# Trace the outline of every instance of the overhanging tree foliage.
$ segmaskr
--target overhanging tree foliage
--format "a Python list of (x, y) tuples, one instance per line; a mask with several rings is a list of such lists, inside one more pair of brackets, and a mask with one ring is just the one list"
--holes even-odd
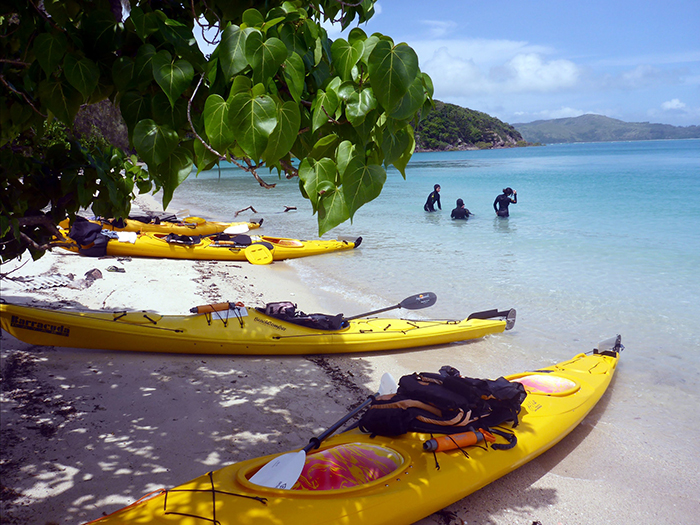
[[(432, 102), (431, 78), (421, 72), (415, 52), (405, 43), (395, 44), (389, 37), (352, 28), (347, 39), (329, 40), (321, 20), (338, 20), (345, 29), (354, 21), (365, 22), (373, 15), (374, 0), (351, 2), (332, 0), (252, 0), (244, 2), (225, 0), (17, 0), (0, 2), (0, 168), (1, 172), (0, 257), (8, 261), (28, 248), (39, 257), (57, 231), (54, 224), (90, 206), (98, 216), (127, 217), (135, 192), (163, 191), (163, 207), (167, 207), (177, 186), (192, 172), (213, 168), (223, 158), (236, 162), (256, 177), (262, 187), (272, 187), (258, 173), (264, 168), (289, 178), (298, 176), (301, 193), (312, 202), (321, 234), (351, 218), (361, 206), (379, 196), (386, 178), (386, 167), (393, 164), (402, 174), (415, 147), (412, 125)], [(136, 155), (93, 141), (80, 140), (72, 125), (80, 108), (108, 98), (118, 106), (128, 127), (129, 143)], [(213, 54), (205, 58), (192, 35), (203, 25), (217, 30)], [(56, 122), (62, 131), (61, 140), (56, 140)]]

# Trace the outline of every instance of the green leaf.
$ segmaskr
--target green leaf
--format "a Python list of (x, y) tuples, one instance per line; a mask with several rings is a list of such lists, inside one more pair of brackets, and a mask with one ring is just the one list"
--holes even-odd
[(78, 111), (82, 102), (82, 98), (79, 92), (68, 84), (57, 81), (44, 81), (38, 85), (38, 92), (41, 102), (61, 121), (71, 127), (74, 119)]
[(338, 171), (341, 177), (341, 180), (346, 169), (353, 157), (355, 149), (354, 145), (348, 140), (344, 140), (338, 147), (336, 157)]
[(214, 94), (208, 97), (206, 101), (203, 114), (206, 133), (212, 148), (222, 154), (232, 145), (235, 140), (234, 135), (229, 125), (229, 108), (227, 103), (220, 95)]
[(405, 171), (406, 163), (402, 162), (408, 149), (412, 155), (412, 149), (416, 146), (413, 140), (413, 136), (408, 130), (412, 130), (411, 126), (407, 126), (391, 134), (388, 128), (384, 132), (382, 144), (382, 148), (384, 152), (385, 161), (385, 165), (394, 164), (401, 173), (404, 178), (406, 177)]
[(339, 139), (337, 135), (332, 133), (323, 136), (318, 140), (316, 142), (308, 153), (307, 157), (319, 160), (326, 158), (333, 158), (335, 155), (335, 149)]
[(177, 132), (167, 126), (160, 126), (150, 119), (143, 119), (134, 127), (133, 140), (134, 146), (139, 155), (151, 168), (165, 162), (178, 145), (179, 139)]
[(263, 15), (256, 9), (251, 8), (245, 11), (242, 16), (243, 23), (250, 27), (261, 27), (265, 21)]
[(240, 29), (238, 26), (230, 25), (224, 31), (218, 48), (219, 58), (222, 70), (227, 80), (229, 80), (249, 66), (245, 53), (245, 44), (247, 36), (254, 31), (252, 28)]
[(47, 76), (51, 75), (62, 60), (67, 48), (67, 40), (64, 34), (60, 33), (53, 35), (49, 33), (41, 33), (35, 38), (33, 49), (37, 60)]
[(177, 147), (168, 157), (165, 162), (157, 166), (156, 173), (163, 190), (163, 209), (166, 209), (172, 199), (174, 191), (192, 172), (193, 162), (191, 154), (185, 147)]
[(145, 42), (148, 36), (158, 31), (158, 22), (153, 13), (144, 14), (144, 11), (138, 7), (133, 7), (128, 18), (133, 22), (136, 34), (141, 40)]
[(342, 191), (349, 213), (351, 219), (359, 208), (379, 196), (386, 180), (386, 172), (382, 166), (375, 164), (366, 164), (360, 155), (356, 155), (349, 163), (343, 175)]
[(97, 86), (99, 80), (100, 72), (96, 64), (91, 60), (85, 57), (81, 58), (71, 53), (65, 55), (64, 66), (64, 71), (68, 82), (80, 92), (86, 100), (90, 96)]
[(390, 113), (391, 117), (398, 120), (403, 120), (412, 118), (422, 107), (426, 99), (425, 92), (421, 75), (418, 75), (406, 93)]
[(134, 60), (128, 57), (120, 57), (112, 64), (112, 79), (117, 90), (121, 92), (124, 92), (134, 76), (135, 65)]
[(391, 43), (382, 39), (374, 48), (369, 58), (368, 66), (370, 80), (373, 89), (378, 100), (387, 111), (392, 111), (411, 86), (419, 72), (417, 55), (408, 45), (402, 44), (392, 47)]
[(292, 52), (284, 63), (284, 77), (291, 95), (295, 102), (299, 103), (305, 86), (305, 69), (303, 59), (296, 53)]
[(153, 67), (153, 75), (156, 81), (168, 97), (172, 106), (174, 106), (175, 102), (190, 85), (194, 76), (194, 69), (190, 63), (185, 60), (178, 60), (174, 62), (169, 52), (164, 50), (159, 52), (154, 56), (152, 61)]
[(349, 218), (348, 209), (344, 199), (344, 195), (341, 191), (336, 189), (331, 191), (325, 192), (322, 197), (319, 204), (318, 213), (319, 235), (322, 235), (340, 224)]
[(268, 166), (272, 166), (289, 152), (297, 138), (299, 132), (301, 117), (299, 107), (297, 103), (292, 101), (286, 101), (278, 110), (278, 123), (269, 138), (267, 148), (264, 155), (264, 159)]
[(193, 148), (195, 155), (195, 163), (197, 167), (197, 175), (203, 171), (211, 169), (219, 161), (219, 157), (212, 152), (202, 144), (199, 140), (195, 140)]
[(282, 63), (287, 59), (287, 48), (280, 39), (273, 37), (263, 40), (263, 35), (258, 31), (253, 31), (248, 35), (245, 45), (245, 51), (246, 57), (253, 70), (253, 83), (267, 83), (268, 79), (274, 76)]
[(361, 125), (365, 118), (373, 109), (377, 108), (377, 100), (374, 95), (372, 88), (364, 88), (359, 92), (354, 92), (348, 99), (346, 103), (346, 116), (349, 122), (355, 127)]
[(158, 91), (151, 99), (151, 108), (152, 118), (160, 125), (166, 125), (176, 130), (184, 126), (187, 121), (187, 102), (183, 99), (178, 99), (174, 107), (172, 107), (166, 95), (162, 91)]
[(358, 62), (362, 55), (363, 44), (359, 41), (357, 47), (353, 46), (343, 39), (339, 38), (333, 42), (331, 49), (333, 62), (337, 72), (343, 80), (351, 80), (352, 76), (352, 70)]
[(153, 79), (153, 67), (152, 62), (153, 58), (156, 54), (156, 50), (154, 46), (150, 44), (144, 44), (138, 49), (135, 61), (134, 75), (138, 83), (151, 83)]
[(277, 125), (277, 109), (274, 101), (269, 95), (255, 96), (250, 93), (239, 93), (230, 99), (229, 108), (230, 125), (238, 143), (248, 156), (256, 162), (259, 160), (266, 148), (269, 136)]
[(301, 163), (298, 170), (300, 181), (312, 205), (315, 214), (317, 210), (322, 191), (326, 191), (329, 183), (334, 189), (337, 170), (335, 162), (332, 159), (326, 158), (319, 160), (311, 158), (305, 158)]
[(339, 99), (337, 95), (334, 91), (330, 91), (326, 92), (319, 90), (315, 99), (312, 105), (313, 112), (312, 121), (312, 132), (317, 131), (322, 126), (328, 122), (329, 118), (333, 118), (335, 112), (339, 105)]
[(137, 123), (145, 118), (150, 114), (149, 110), (150, 106), (150, 99), (145, 97), (138, 91), (127, 91), (122, 97), (120, 101), (120, 110), (125, 121), (129, 129), (132, 133)]

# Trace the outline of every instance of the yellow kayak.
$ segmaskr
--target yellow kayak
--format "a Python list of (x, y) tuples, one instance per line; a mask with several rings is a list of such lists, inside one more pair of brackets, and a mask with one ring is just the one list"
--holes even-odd
[(464, 320), (416, 320), (385, 318), (343, 318), (342, 314), (333, 316), (321, 314), (265, 314), (269, 308), (248, 308), (241, 304), (225, 303), (195, 307), (192, 315), (164, 315), (143, 311), (87, 312), (48, 309), (0, 303), (0, 318), (2, 329), (24, 342), (37, 345), (96, 349), (199, 354), (229, 354), (233, 355), (346, 353), (393, 350), (448, 343), (483, 337), (512, 327), (515, 321), (515, 310), (479, 312)]
[[(221, 233), (207, 236), (196, 236), (146, 232), (132, 233), (133, 237), (129, 239), (109, 238), (106, 242), (106, 255), (198, 260), (247, 261), (256, 264), (267, 264), (274, 261), (317, 255), (338, 251), (351, 250), (359, 246), (362, 241), (361, 236), (354, 241), (336, 240), (304, 240), (266, 236)], [(94, 244), (83, 245), (74, 242), (69, 246), (62, 244), (56, 244), (67, 250), (93, 256), (98, 255), (90, 252)], [(64, 229), (63, 234), (68, 237)]]
[[(229, 228), (244, 227), (248, 230), (258, 229), (262, 224), (262, 219), (258, 222), (253, 221), (245, 222), (227, 222), (209, 221), (199, 217), (192, 216), (179, 220), (162, 220), (144, 221), (130, 218), (123, 220), (115, 220), (97, 219), (90, 221), (101, 225), (102, 229), (113, 231), (132, 232), (171, 233), (181, 235), (209, 235), (223, 232)], [(71, 225), (67, 219), (58, 224), (62, 228), (68, 230)]]
[(346, 524), (400, 525), (413, 523), (465, 497), (538, 456), (561, 440), (579, 424), (605, 392), (613, 376), (621, 347), (619, 335), (609, 349), (595, 350), (591, 355), (580, 354), (563, 363), (505, 377), (523, 384), (527, 393), (517, 427), (502, 423), (498, 428), (517, 436), (517, 445), (503, 451), (493, 446), (507, 443), (499, 435), (495, 444), (480, 444), (460, 450), (429, 452), (423, 445), (435, 435), (410, 432), (394, 438), (378, 436), (373, 438), (357, 429), (344, 432), (321, 443), (319, 450), (306, 455), (303, 469), (291, 489), (268, 488), (250, 481), (262, 467), (274, 469), (302, 451), (275, 455), (243, 461), (203, 475), (180, 486), (150, 494), (131, 505), (93, 522), (99, 524), (164, 524), (197, 525), (204, 523), (227, 525), (297, 524), (301, 525)]

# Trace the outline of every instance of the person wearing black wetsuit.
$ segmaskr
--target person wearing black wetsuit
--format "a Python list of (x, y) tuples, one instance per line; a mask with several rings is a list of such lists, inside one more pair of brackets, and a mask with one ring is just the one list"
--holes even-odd
[(461, 198), (456, 200), (456, 207), (452, 210), (451, 215), (451, 219), (461, 219), (466, 220), (471, 214), (469, 210), (465, 208), (463, 200)]
[(509, 213), (508, 208), (511, 203), (513, 204), (517, 203), (517, 192), (513, 190), (509, 187), (508, 187), (503, 190), (503, 193), (497, 196), (494, 202), (493, 206), (496, 213), (499, 217), (509, 217)]
[(441, 211), (441, 206), (440, 197), (439, 193), (441, 188), (439, 184), (435, 184), (434, 191), (430, 193), (424, 206), (424, 211), (432, 212), (436, 211), (434, 207), (436, 203), (438, 207)]

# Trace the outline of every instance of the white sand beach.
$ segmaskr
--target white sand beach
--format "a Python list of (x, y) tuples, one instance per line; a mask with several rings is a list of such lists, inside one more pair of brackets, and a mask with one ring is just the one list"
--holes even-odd
[[(509, 333), (459, 345), (400, 353), (344, 356), (274, 357), (209, 356), (118, 352), (31, 346), (2, 333), (2, 522), (9, 524), (75, 524), (88, 522), (132, 502), (150, 491), (175, 486), (203, 473), (240, 460), (301, 447), (377, 389), (382, 372), (389, 371), (396, 378), (415, 371), (436, 370), (444, 363), (463, 368), (475, 376), (492, 377), (516, 371), (501, 359), (484, 359), (495, 347), (508, 347)], [(348, 306), (308, 288), (296, 279), (295, 270), (284, 262), (265, 266), (237, 263), (83, 257), (57, 249), (36, 262), (14, 261), (3, 265), (1, 271), (15, 280), (2, 280), (2, 298), (8, 302), (93, 309), (144, 309), (166, 314), (183, 314), (194, 305), (238, 300), (251, 307), (289, 299), (305, 311), (335, 313)], [(534, 461), (441, 512), (421, 520), (419, 524), (530, 524), (656, 523), (672, 508), (689, 517), (696, 502), (667, 492), (662, 510), (649, 495), (654, 486), (639, 478), (647, 459), (644, 444), (610, 443), (610, 423), (598, 423), (613, 395), (609, 391), (595, 410), (564, 441)], [(586, 459), (602, 455), (615, 476), (602, 476)], [(89, 281), (84, 276), (96, 268), (102, 277)], [(125, 272), (108, 271), (114, 265)]]

